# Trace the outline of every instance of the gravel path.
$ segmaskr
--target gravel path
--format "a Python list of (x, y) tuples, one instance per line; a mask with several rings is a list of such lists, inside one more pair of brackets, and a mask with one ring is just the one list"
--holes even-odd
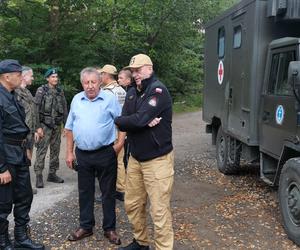
[[(298, 249), (287, 237), (280, 223), (280, 217), (276, 190), (269, 187), (260, 180), (258, 166), (244, 166), (243, 172), (238, 176), (224, 176), (216, 170), (215, 149), (211, 144), (211, 137), (205, 133), (205, 125), (202, 120), (201, 111), (187, 114), (176, 115), (174, 119), (173, 130), (175, 150), (175, 184), (172, 205), (175, 234), (175, 250), (200, 249)], [(66, 180), (66, 184), (54, 185), (47, 183), (44, 189), (39, 191), (35, 197), (31, 215), (32, 219), (32, 233), (36, 239), (42, 240), (51, 249), (117, 249), (114, 245), (109, 244), (103, 236), (101, 225), (102, 216), (101, 205), (95, 204), (96, 225), (93, 236), (76, 243), (70, 243), (66, 239), (70, 231), (78, 226), (78, 197), (76, 185), (76, 174), (66, 168), (63, 162), (64, 151), (62, 151), (61, 158), (62, 167), (61, 174)], [(124, 245), (132, 241), (131, 228), (124, 211), (123, 203), (117, 202), (117, 226)], [(152, 236), (153, 227), (149, 218), (149, 228)]]

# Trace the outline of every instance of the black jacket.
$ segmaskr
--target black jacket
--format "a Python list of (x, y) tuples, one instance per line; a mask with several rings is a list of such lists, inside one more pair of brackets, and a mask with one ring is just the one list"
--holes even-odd
[(7, 138), (19, 140), (24, 140), (29, 132), (29, 129), (25, 123), (25, 113), (23, 108), (17, 101), (14, 95), (14, 92), (10, 92), (3, 87), (0, 82), (0, 173), (5, 172), (8, 168), (7, 164), (18, 165), (22, 165), (27, 163), (27, 160), (24, 149), (20, 146), (12, 145), (6, 143)]
[[(121, 116), (115, 119), (115, 123), (121, 131), (127, 132), (127, 136), (129, 141), (131, 153), (133, 157), (139, 161), (147, 161), (166, 154), (172, 151), (173, 147), (172, 142), (172, 102), (171, 97), (166, 87), (153, 74), (151, 77), (142, 81), (142, 88), (139, 92), (135, 84), (127, 93)], [(156, 117), (160, 117), (162, 118), (159, 124), (151, 128), (147, 125)]]

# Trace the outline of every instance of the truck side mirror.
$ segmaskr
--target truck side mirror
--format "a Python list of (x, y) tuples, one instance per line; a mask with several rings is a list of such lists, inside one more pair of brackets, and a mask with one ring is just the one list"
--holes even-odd
[(296, 88), (300, 88), (300, 61), (292, 61), (289, 63), (288, 74), (288, 79), (289, 85), (290, 83), (293, 87), (295, 86)]

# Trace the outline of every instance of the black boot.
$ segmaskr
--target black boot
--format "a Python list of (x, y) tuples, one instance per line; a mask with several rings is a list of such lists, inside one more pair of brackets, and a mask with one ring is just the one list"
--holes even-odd
[(49, 173), (47, 181), (49, 182), (60, 183), (64, 183), (64, 180), (56, 175), (56, 173)]
[(23, 226), (19, 227), (15, 227), (14, 235), (15, 237), (15, 249), (31, 249), (40, 250), (44, 250), (44, 245), (37, 243), (32, 240), (29, 235), (29, 231), (27, 226)]
[(43, 177), (41, 174), (37, 174), (39, 175), (36, 175), (36, 188), (44, 188)]
[(12, 244), (9, 238), (8, 229), (8, 222), (6, 221), (1, 221), (0, 224), (0, 249), (3, 250), (12, 250), (14, 249)]
[(149, 246), (140, 245), (134, 238), (133, 241), (133, 242), (128, 245), (129, 246), (123, 247), (118, 248), (118, 250), (148, 250), (150, 249)]

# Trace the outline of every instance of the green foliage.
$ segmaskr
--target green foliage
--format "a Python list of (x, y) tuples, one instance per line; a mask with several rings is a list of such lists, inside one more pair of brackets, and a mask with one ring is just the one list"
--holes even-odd
[(198, 93), (199, 94), (190, 94), (181, 97), (176, 100), (173, 105), (173, 112), (175, 113), (190, 112), (200, 110), (200, 109), (202, 106), (202, 95)]
[(75, 92), (80, 90), (79, 73), (81, 69), (87, 66), (102, 66), (106, 64), (115, 64), (119, 70), (128, 64), (131, 57), (138, 53), (146, 53), (153, 59), (155, 71), (165, 84), (169, 87), (175, 101), (183, 96), (200, 93), (203, 83), (203, 31), (205, 23), (238, 0), (138, 0), (86, 0), (7, 0), (0, 2), (0, 59), (9, 58), (16, 58), (23, 64), (33, 67), (35, 76), (33, 91), (44, 82), (43, 74), (48, 67), (59, 67), (59, 74), (69, 100)]

